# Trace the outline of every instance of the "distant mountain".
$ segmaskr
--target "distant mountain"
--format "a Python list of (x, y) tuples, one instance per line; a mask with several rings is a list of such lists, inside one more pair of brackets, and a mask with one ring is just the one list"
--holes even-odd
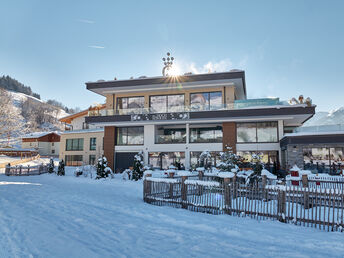
[(7, 75), (8, 76), (4, 76), (0, 77), (0, 88), (2, 88), (9, 91), (12, 91), (26, 94), (27, 95), (32, 96), (38, 99), (40, 99), (40, 95), (36, 93), (33, 92), (29, 86), (26, 86), (23, 84)]
[(336, 109), (329, 112), (317, 112), (311, 119), (306, 122), (303, 126), (312, 126), (325, 125), (344, 124), (344, 107), (342, 107), (337, 109)]

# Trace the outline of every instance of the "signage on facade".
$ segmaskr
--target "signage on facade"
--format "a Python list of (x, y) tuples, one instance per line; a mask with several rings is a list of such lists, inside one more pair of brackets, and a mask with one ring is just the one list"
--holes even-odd
[(148, 121), (167, 120), (182, 120), (189, 119), (190, 117), (188, 112), (179, 112), (175, 113), (166, 113), (148, 114), (135, 114), (131, 115), (131, 121)]

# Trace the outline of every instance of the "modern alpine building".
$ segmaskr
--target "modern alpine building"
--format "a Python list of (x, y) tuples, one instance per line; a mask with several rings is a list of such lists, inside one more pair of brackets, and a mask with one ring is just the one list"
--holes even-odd
[(247, 99), (247, 91), (245, 79), (245, 72), (240, 70), (232, 70), (228, 72), (200, 74), (187, 74), (180, 76), (142, 77), (135, 79), (87, 82), (85, 87), (89, 90), (106, 97), (106, 108), (96, 115), (91, 113), (84, 120), (89, 124), (104, 127), (104, 153), (111, 167), (117, 171), (132, 166), (134, 154), (143, 150), (145, 163), (157, 168), (166, 168), (177, 161), (182, 163), (187, 169), (195, 165), (201, 152), (208, 149), (212, 154), (214, 165), (219, 161), (219, 153), (229, 147), (236, 153), (248, 158), (251, 152), (262, 153), (264, 162), (286, 167), (286, 153), (281, 152), (280, 141), (286, 133), (290, 133), (314, 115), (316, 107), (309, 102), (293, 105), (281, 101), (277, 98)]

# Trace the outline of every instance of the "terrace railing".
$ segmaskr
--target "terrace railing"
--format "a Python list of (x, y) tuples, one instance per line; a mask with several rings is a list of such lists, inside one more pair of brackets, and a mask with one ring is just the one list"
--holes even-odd
[(23, 165), (15, 166), (6, 166), (5, 171), (5, 175), (10, 176), (23, 176), (38, 175), (43, 174), (48, 172), (48, 165), (46, 165), (40, 164), (42, 165), (34, 166), (21, 166)]
[(287, 223), (317, 228), (329, 231), (342, 231), (344, 226), (343, 218), (344, 212), (344, 193), (343, 189), (331, 189), (323, 188), (317, 185), (313, 188), (281, 185), (267, 185), (265, 180), (258, 184), (250, 185), (242, 184), (232, 179), (225, 178), (222, 183), (218, 181), (208, 181), (189, 179), (185, 175), (181, 179), (173, 178), (158, 178), (146, 177), (143, 183), (143, 198), (145, 202), (155, 205), (165, 205), (174, 207), (187, 209), (192, 211), (203, 212), (214, 214), (224, 214), (240, 216), (248, 216), (258, 220), (272, 219)]

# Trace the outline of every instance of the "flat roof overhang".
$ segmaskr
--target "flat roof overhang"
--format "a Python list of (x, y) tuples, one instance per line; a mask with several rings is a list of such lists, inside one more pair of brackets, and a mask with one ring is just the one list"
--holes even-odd
[(97, 116), (85, 117), (86, 123), (104, 126), (130, 126), (148, 124), (165, 124), (197, 123), (226, 122), (232, 121), (236, 122), (257, 121), (264, 121), (283, 120), (285, 126), (298, 126), (303, 124), (307, 120), (313, 116), (315, 112), (315, 106), (308, 107), (304, 106), (291, 107), (265, 108), (254, 108), (230, 110), (207, 111), (195, 112), (166, 113), (156, 114), (130, 115)]
[(344, 146), (344, 131), (343, 133), (331, 134), (332, 133), (326, 134), (321, 134), (303, 135), (299, 136), (295, 135), (296, 136), (286, 136), (281, 139), (280, 143), (281, 147), (285, 147), (288, 145), (309, 144), (309, 145), (326, 144), (343, 144)]
[(234, 86), (236, 95), (238, 99), (246, 99), (247, 95), (246, 91), (245, 72), (243, 71), (237, 71), (233, 72), (212, 73), (204, 74), (196, 74), (165, 77), (153, 77), (137, 79), (104, 81), (90, 82), (86, 82), (86, 88), (89, 90), (101, 95), (106, 96), (106, 94), (124, 93), (135, 92), (140, 92), (168, 90), (186, 88), (184, 89), (195, 88), (213, 87), (224, 86)]

